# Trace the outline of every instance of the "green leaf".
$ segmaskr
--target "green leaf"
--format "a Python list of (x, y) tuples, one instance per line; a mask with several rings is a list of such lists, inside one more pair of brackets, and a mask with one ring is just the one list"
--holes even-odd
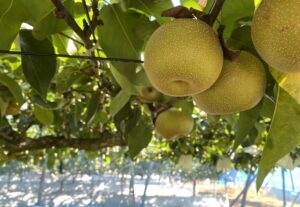
[(244, 50), (249, 52), (253, 54), (256, 54), (256, 51), (253, 44), (251, 36), (251, 27), (247, 25), (243, 25), (242, 27), (238, 27), (238, 28), (234, 30), (230, 38), (227, 42), (227, 45), (231, 48), (229, 49), (238, 50)]
[(240, 113), (240, 117), (237, 124), (236, 131), (235, 141), (233, 149), (235, 151), (237, 147), (241, 144), (242, 144), (246, 137), (254, 126), (259, 116), (263, 105), (263, 101), (261, 101), (257, 106), (252, 109), (245, 111)]
[(87, 107), (87, 111), (86, 122), (89, 123), (95, 115), (97, 113), (99, 106), (101, 93), (98, 91), (96, 91), (92, 96), (88, 103)]
[[(22, 56), (22, 64), (23, 72), (26, 78), (29, 83), (38, 93), (41, 97), (45, 99), (47, 94), (48, 89), (50, 85), (51, 81), (55, 74), (56, 70), (56, 57), (46, 57), (26, 56)], [(20, 40), (21, 48), (22, 52), (28, 52), (40, 54), (55, 54), (54, 49), (51, 42), (47, 39), (40, 41), (33, 38), (30, 30), (21, 30), (19, 36), (20, 34)]]
[(184, 100), (178, 101), (174, 103), (174, 106), (180, 109), (184, 112), (189, 115), (192, 115), (193, 114), (194, 106), (192, 99), (188, 99), (190, 100)]
[[(39, 23), (35, 25), (32, 32), (35, 39), (41, 40), (47, 38), (49, 35), (54, 34), (60, 32), (69, 28), (65, 21), (56, 17), (55, 16), (53, 12), (52, 11), (49, 15), (42, 19)], [(75, 3), (73, 0), (66, 0), (66, 1), (64, 5), (68, 10), (72, 15)]]
[(76, 66), (65, 66), (56, 76), (56, 83), (58, 92), (62, 93), (65, 92), (70, 89), (73, 84), (79, 79), (82, 77), (82, 72), (80, 71), (80, 67)]
[(126, 104), (129, 100), (131, 96), (128, 94), (123, 90), (121, 90), (116, 97), (113, 98), (110, 106), (110, 112), (111, 116), (113, 116), (114, 117)]
[(60, 108), (60, 107), (57, 103), (53, 102), (45, 101), (38, 95), (35, 95), (31, 96), (31, 98), (32, 103), (36, 104), (34, 105), (39, 105), (39, 106), (44, 108), (46, 109), (50, 109), (54, 110)]
[(168, 21), (168, 18), (161, 17), (161, 13), (167, 9), (173, 7), (172, 1), (170, 0), (154, 0), (156, 1), (150, 0), (129, 0), (129, 7), (132, 7), (142, 11), (146, 14), (150, 16), (155, 17), (157, 22), (158, 22), (161, 24), (166, 23), (164, 22)]
[(24, 22), (31, 24), (33, 26), (40, 22), (40, 21), (54, 10), (54, 6), (51, 1), (31, 0), (30, 1), (26, 0), (0, 0), (0, 31), (4, 31), (6, 32), (1, 32), (0, 37), (0, 49), (5, 49), (5, 50), (9, 49), (14, 40), (18, 33), (21, 25)]
[[(157, 24), (155, 22), (151, 22), (148, 18), (141, 14), (131, 11), (124, 11), (120, 5), (112, 5), (104, 6), (100, 12), (100, 19), (104, 21), (104, 26), (99, 27), (98, 32), (100, 44), (107, 56), (110, 57), (124, 58), (137, 60), (141, 60), (141, 52), (145, 42), (145, 35), (141, 34), (140, 25), (144, 28), (150, 28), (150, 30), (154, 30), (153, 24)], [(143, 69), (141, 64), (129, 62), (127, 63), (113, 62), (112, 73), (122, 88), (126, 90), (127, 93), (132, 94), (138, 94), (136, 87), (146, 84), (140, 82), (140, 79), (147, 80), (145, 73), (137, 73), (137, 68)], [(148, 31), (148, 34), (154, 32)], [(145, 77), (141, 79), (141, 75)]]
[(239, 26), (238, 21), (244, 18), (248, 18), (253, 16), (255, 9), (254, 0), (242, 0), (244, 1), (238, 0), (226, 0), (224, 4), (221, 12), (220, 19), (221, 24), (225, 25), (226, 27), (224, 33), (224, 35), (226, 39), (229, 37), (233, 30)]
[(34, 110), (34, 114), (37, 120), (43, 124), (43, 125), (47, 126), (52, 124), (54, 120), (54, 116), (53, 111), (39, 106), (37, 105), (35, 105)]
[(5, 101), (1, 98), (3, 97), (0, 97), (0, 120), (1, 118), (1, 117), (5, 115), (7, 108), (9, 104), (10, 103)]
[(265, 178), (272, 168), (275, 166), (276, 162), (300, 144), (300, 129), (299, 125), (300, 119), (300, 105), (296, 102), (294, 98), (287, 93), (284, 89), (280, 88), (279, 87), (277, 97), (276, 106), (271, 126), (269, 131), (267, 140), (262, 156), (259, 166), (259, 169), (257, 179), (257, 191), (260, 188)]
[(199, 4), (197, 0), (180, 0), (181, 4), (182, 5), (188, 8), (193, 8), (201, 11), (202, 9)]
[(129, 150), (129, 154), (132, 159), (137, 155), (141, 152), (140, 151), (146, 147), (147, 147), (151, 140), (152, 136), (152, 129), (151, 120), (148, 119), (150, 118), (144, 117), (142, 116), (140, 120), (137, 123), (136, 127), (130, 132), (129, 133), (127, 137)]
[(272, 118), (274, 113), (275, 106), (275, 102), (271, 99), (269, 97), (265, 97), (263, 100), (263, 106), (261, 111), (261, 115), (265, 117)]
[(23, 97), (21, 88), (17, 82), (5, 74), (4, 73), (0, 73), (0, 83), (9, 89), (10, 92), (12, 93), (16, 100), (19, 104), (23, 103)]

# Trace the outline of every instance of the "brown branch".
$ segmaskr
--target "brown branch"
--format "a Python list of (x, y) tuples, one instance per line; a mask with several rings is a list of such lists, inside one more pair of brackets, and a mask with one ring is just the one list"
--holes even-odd
[(98, 16), (100, 15), (98, 9), (98, 0), (93, 0), (92, 5), (92, 7), (93, 15), (91, 20), (89, 13), (89, 9), (87, 5), (85, 0), (82, 0), (83, 7), (85, 11), (88, 22), (87, 24), (84, 20), (84, 24), (85, 22), (86, 26), (84, 26), (84, 32), (87, 37), (93, 36), (94, 43), (96, 44), (97, 40), (94, 32), (98, 25), (103, 25), (103, 22), (100, 20), (98, 20)]
[(225, 27), (224, 25), (220, 25), (218, 29), (218, 37), (220, 41), (221, 47), (222, 45), (223, 54), (224, 58), (232, 61), (237, 58), (240, 54), (240, 51), (233, 51), (228, 48), (224, 39), (223, 34)]
[(55, 5), (56, 9), (56, 17), (64, 19), (66, 22), (72, 29), (82, 40), (84, 43), (86, 48), (89, 49), (93, 47), (93, 44), (91, 40), (86, 36), (84, 32), (79, 26), (72, 15), (70, 13), (60, 0), (51, 0), (54, 5)]
[(96, 151), (100, 149), (109, 147), (118, 146), (126, 146), (126, 143), (122, 140), (120, 135), (116, 134), (105, 133), (99, 138), (92, 138), (94, 139), (89, 138), (83, 139), (85, 138), (68, 138), (61, 136), (57, 137), (53, 136), (49, 136), (41, 137), (37, 139), (33, 139), (24, 137), (16, 139), (0, 132), (0, 140), (4, 141), (5, 145), (4, 150), (7, 150), (10, 154), (28, 151), (55, 148), (59, 149), (66, 148), (71, 148), (90, 151)]
[(208, 15), (206, 19), (205, 20), (209, 25), (213, 25), (217, 18), (222, 8), (224, 3), (225, 3), (225, 0), (214, 0), (216, 1), (214, 5), (212, 10), (211, 11)]

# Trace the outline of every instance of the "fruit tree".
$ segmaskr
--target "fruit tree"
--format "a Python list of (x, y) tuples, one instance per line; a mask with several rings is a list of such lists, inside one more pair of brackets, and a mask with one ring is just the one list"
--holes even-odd
[(71, 157), (80, 149), (96, 157), (111, 150), (120, 157), (127, 156), (133, 159), (167, 159), (178, 160), (181, 155), (199, 160), (203, 165), (208, 163), (220, 169), (234, 167), (240, 169), (258, 169), (257, 186), (258, 190), (264, 179), (280, 159), (287, 155), (295, 162), (300, 155), (298, 147), (300, 141), (300, 0), (210, 0), (204, 1), (188, 0), (45, 0), (0, 0), (0, 164), (15, 160), (26, 162), (31, 159), (42, 160), (47, 153), (50, 163), (64, 153)]

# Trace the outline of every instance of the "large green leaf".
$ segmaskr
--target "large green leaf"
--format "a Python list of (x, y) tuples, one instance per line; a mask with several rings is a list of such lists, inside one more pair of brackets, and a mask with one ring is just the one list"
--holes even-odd
[[(43, 56), (43, 57), (30, 56), (26, 56), (22, 56), (22, 66), (23, 72), (27, 80), (32, 87), (38, 92), (41, 97), (46, 98), (47, 92), (51, 81), (55, 74), (56, 70), (56, 57), (47, 57)], [(47, 39), (40, 41), (33, 38), (31, 30), (21, 30), (19, 36), (20, 34), (20, 40), (21, 48), (22, 52), (28, 52), (40, 54), (54, 54), (54, 49), (51, 42)]]
[(21, 25), (24, 22), (28, 23), (34, 26), (54, 10), (54, 6), (51, 1), (31, 0), (30, 1), (26, 0), (0, 0), (0, 31), (2, 31), (0, 34), (0, 49), (9, 49), (11, 45), (18, 33)]
[(193, 8), (198, 10), (202, 10), (203, 8), (200, 7), (200, 1), (198, 0), (180, 0), (181, 4), (182, 5), (188, 8)]
[(276, 106), (272, 122), (265, 147), (261, 158), (257, 180), (257, 189), (260, 188), (265, 178), (272, 168), (275, 166), (276, 162), (300, 144), (300, 124), (299, 126), (300, 118), (300, 105), (296, 102), (294, 98), (287, 93), (284, 89), (280, 88), (278, 90)]
[(113, 98), (110, 106), (110, 112), (111, 116), (115, 116), (126, 104), (129, 100), (130, 99), (130, 95), (123, 90), (121, 90), (116, 97)]
[(101, 94), (100, 91), (96, 91), (91, 97), (91, 98), (88, 103), (87, 107), (87, 111), (86, 122), (89, 123), (95, 115), (97, 113), (99, 106)]
[[(35, 38), (40, 40), (45, 38), (52, 34), (54, 34), (60, 32), (69, 28), (69, 27), (63, 19), (58, 19), (60, 18), (55, 17), (54, 13), (52, 12), (38, 23), (38, 24), (35, 25), (33, 31), (33, 35)], [(76, 3), (72, 0), (66, 0), (64, 4), (64, 5), (73, 16), (75, 4)]]
[(17, 101), (17, 102), (21, 104), (23, 101), (23, 97), (21, 88), (17, 82), (5, 74), (4, 73), (0, 73), (0, 84), (6, 86), (13, 95)]
[(134, 127), (132, 131), (131, 130), (127, 136), (129, 150), (129, 154), (132, 159), (138, 154), (140, 153), (140, 151), (146, 147), (147, 147), (151, 140), (152, 136), (152, 128), (151, 121), (148, 117), (142, 116), (140, 120), (138, 121), (136, 126)]
[(35, 105), (34, 110), (34, 114), (37, 120), (43, 124), (43, 125), (47, 126), (52, 124), (54, 120), (54, 115), (52, 110), (41, 107), (39, 105)]
[[(145, 34), (141, 34), (140, 27), (147, 28), (148, 24), (149, 28), (153, 28), (148, 33), (157, 28), (152, 25), (157, 23), (151, 22), (148, 18), (143, 15), (139, 14), (135, 12), (122, 9), (120, 5), (113, 4), (115, 5), (111, 5), (103, 7), (100, 13), (100, 18), (104, 21), (104, 26), (99, 27), (98, 31), (99, 39), (100, 44), (104, 51), (107, 56), (112, 57), (132, 59), (139, 60), (141, 59), (141, 52), (145, 42)], [(138, 64), (130, 62), (113, 62), (112, 64), (117, 71), (117, 73), (113, 70), (113, 74), (118, 82), (122, 88), (126, 90), (130, 94), (137, 94), (137, 90), (133, 90), (131, 89), (143, 84), (139, 82), (141, 74), (137, 73)], [(129, 84), (132, 87), (128, 87)], [(143, 73), (144, 77), (146, 75)]]
[(246, 137), (254, 126), (258, 118), (263, 105), (263, 101), (261, 101), (257, 106), (252, 109), (245, 111), (240, 113), (240, 115), (236, 128), (236, 132), (235, 141), (233, 149), (234, 150), (241, 144), (242, 144)]
[(156, 18), (157, 22), (158, 22), (161, 24), (169, 20), (166, 18), (161, 17), (161, 13), (165, 10), (170, 8), (173, 7), (172, 1), (170, 0), (129, 0), (129, 7), (132, 7), (142, 11), (148, 15)]
[(225, 37), (227, 38), (231, 33), (238, 25), (238, 21), (245, 18), (250, 18), (254, 15), (255, 7), (254, 0), (226, 0), (223, 6), (222, 11), (220, 16), (220, 20), (221, 24), (225, 25)]

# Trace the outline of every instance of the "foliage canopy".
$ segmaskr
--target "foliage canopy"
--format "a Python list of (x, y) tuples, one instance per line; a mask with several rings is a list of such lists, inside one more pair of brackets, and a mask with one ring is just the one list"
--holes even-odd
[[(0, 0), (0, 68), (0, 162), (4, 163), (15, 159), (26, 162), (31, 159), (42, 158), (46, 152), (53, 161), (58, 157), (53, 154), (74, 156), (80, 150), (87, 150), (91, 156), (111, 156), (112, 152), (138, 159), (171, 159), (178, 160), (179, 155), (192, 155), (202, 163), (216, 165), (218, 158), (230, 157), (236, 168), (255, 170), (259, 163), (258, 188), (262, 183), (264, 178), (280, 159), (289, 153), (295, 161), (300, 156), (298, 146), (300, 142), (300, 95), (299, 74), (285, 74), (277, 71), (264, 64), (267, 74), (267, 88), (263, 100), (254, 108), (244, 112), (223, 116), (211, 116), (197, 108), (191, 98), (178, 98), (163, 96), (155, 103), (143, 103), (139, 98), (144, 88), (150, 86), (141, 61), (146, 43), (153, 32), (161, 25), (173, 19), (160, 16), (163, 11), (174, 6), (171, 0), (118, 0), (110, 1), (94, 0), (85, 2), (80, 0), (49, 0), (45, 1), (35, 0)], [(223, 38), (230, 49), (247, 51), (259, 57), (251, 40), (251, 20), (260, 1), (254, 0), (226, 0), (213, 26), (216, 32), (220, 25), (224, 25)], [(153, 122), (160, 112), (171, 107), (177, 108), (194, 117), (195, 126), (191, 134), (184, 138), (173, 141), (162, 139), (154, 130)], [(180, 0), (181, 5), (206, 12), (212, 11), (214, 1), (208, 0), (207, 8), (201, 8), (195, 0)], [(14, 116), (5, 113), (7, 109), (14, 101), (22, 110)], [(263, 153), (248, 153), (255, 148)], [(14, 54), (8, 51), (21, 51), (23, 55)], [(61, 58), (52, 54), (63, 54)], [(67, 57), (75, 54), (77, 58)]]

